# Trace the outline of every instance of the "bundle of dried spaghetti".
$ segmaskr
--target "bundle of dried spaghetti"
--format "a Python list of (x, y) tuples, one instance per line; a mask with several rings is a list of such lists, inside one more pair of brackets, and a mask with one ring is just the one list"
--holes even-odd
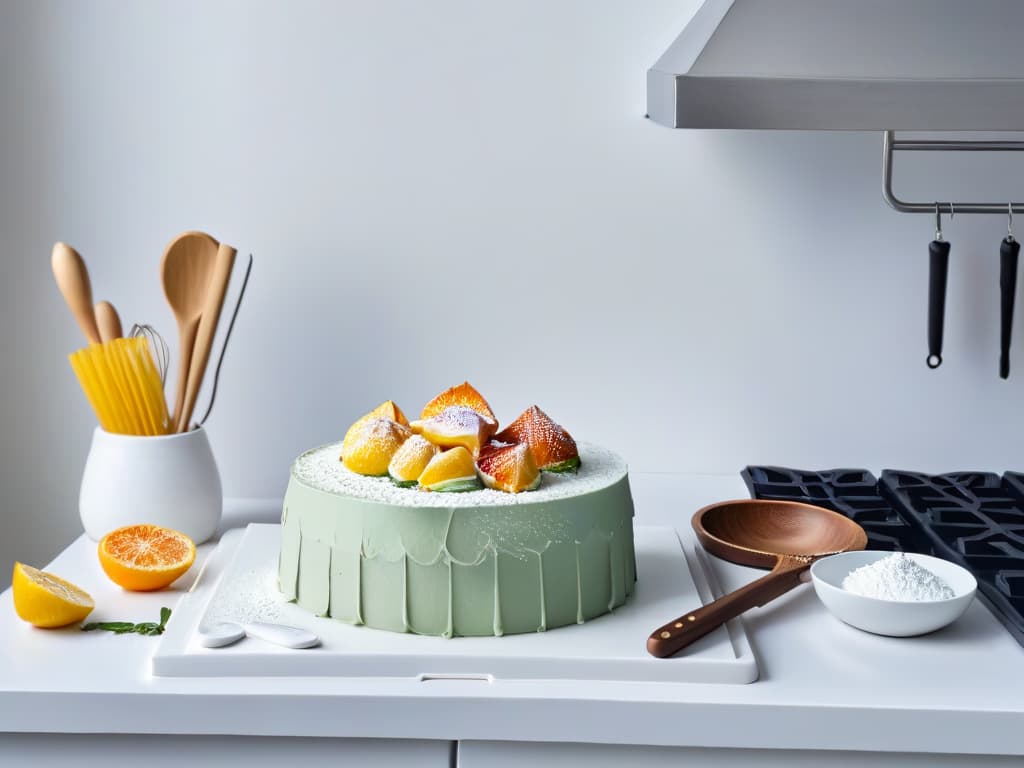
[(71, 366), (103, 429), (112, 433), (136, 435), (164, 435), (172, 432), (160, 375), (147, 339), (143, 335), (130, 338), (119, 338), (100, 344), (92, 344), (69, 355)]

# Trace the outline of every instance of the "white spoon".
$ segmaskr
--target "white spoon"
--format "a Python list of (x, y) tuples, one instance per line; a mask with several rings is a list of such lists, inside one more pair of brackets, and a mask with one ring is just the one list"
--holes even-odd
[(204, 647), (217, 648), (232, 644), (247, 636), (253, 637), (273, 644), (293, 649), (311, 648), (320, 644), (320, 638), (312, 632), (291, 626), (260, 622), (249, 623), (244, 626), (233, 622), (223, 622), (199, 629), (200, 642)]
[(223, 622), (206, 627), (201, 627), (198, 632), (201, 645), (208, 648), (218, 648), (233, 644), (246, 636), (245, 631), (241, 625), (230, 622)]
[(320, 645), (320, 638), (312, 632), (300, 628), (277, 624), (258, 622), (245, 624), (244, 630), (247, 636), (257, 638), (273, 644), (293, 649), (303, 649)]

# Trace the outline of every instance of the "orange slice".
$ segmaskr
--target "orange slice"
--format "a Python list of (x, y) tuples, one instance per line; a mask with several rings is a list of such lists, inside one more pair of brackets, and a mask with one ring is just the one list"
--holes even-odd
[(389, 419), (383, 418), (375, 418), (354, 426), (342, 447), (342, 462), (349, 470), (363, 475), (382, 476), (387, 474), (390, 461), (401, 446), (412, 434), (409, 428)]
[(466, 448), (459, 446), (437, 454), (430, 461), (418, 479), (420, 487), (426, 490), (441, 492), (459, 492), (477, 490), (480, 486), (472, 456)]
[(482, 449), (477, 460), (478, 473), (486, 487), (511, 493), (534, 490), (539, 486), (541, 477), (532, 452), (525, 443), (507, 445), (488, 445)]
[(83, 620), (93, 609), (94, 603), (90, 595), (75, 585), (47, 572), (16, 562), (14, 566), (12, 581), (12, 592), (14, 608), (20, 618), (36, 627), (47, 628), (61, 627)]
[(99, 541), (98, 556), (103, 570), (112, 581), (125, 589), (133, 591), (150, 591), (160, 589), (170, 585), (190, 568), (196, 556), (196, 547), (188, 536), (172, 529), (148, 524), (141, 524), (123, 527), (110, 532)]
[(438, 447), (421, 436), (414, 434), (406, 440), (393, 456), (388, 466), (388, 473), (395, 484), (402, 487), (410, 487), (416, 485), (420, 476), (430, 461), (439, 451)]
[(438, 414), (427, 419), (411, 421), (410, 427), (414, 433), (419, 434), (432, 443), (447, 448), (463, 445), (475, 457), (494, 432), (496, 425), (494, 421), (486, 418), (473, 409), (465, 406), (450, 406)]
[(467, 382), (450, 388), (439, 394), (424, 406), (420, 416), (421, 421), (440, 414), (450, 406), (460, 406), (472, 409), (491, 422), (497, 429), (497, 421), (492, 410), (487, 402), (479, 392)]
[(530, 447), (540, 471), (559, 472), (575, 471), (580, 465), (578, 448), (575, 441), (563, 427), (556, 423), (537, 406), (533, 405), (525, 411), (503, 430), (494, 436), (494, 440), (503, 443), (525, 443)]

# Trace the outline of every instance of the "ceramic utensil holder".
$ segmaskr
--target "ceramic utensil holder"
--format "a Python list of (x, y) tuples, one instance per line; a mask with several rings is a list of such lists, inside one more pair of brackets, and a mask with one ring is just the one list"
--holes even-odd
[(127, 525), (146, 523), (167, 527), (187, 534), (197, 545), (214, 535), (222, 516), (223, 502), (221, 480), (205, 430), (200, 427), (188, 432), (159, 436), (141, 436), (114, 434), (97, 427), (84, 468), (79, 501), (81, 519), (86, 533), (96, 541), (112, 530)]

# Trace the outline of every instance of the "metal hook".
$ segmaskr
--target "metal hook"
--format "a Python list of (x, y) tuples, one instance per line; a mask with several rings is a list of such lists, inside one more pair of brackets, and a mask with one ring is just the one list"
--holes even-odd
[[(941, 225), (941, 219), (940, 202), (935, 202), (936, 231), (935, 238), (937, 242), (943, 242), (943, 237)], [(951, 206), (951, 218), (952, 216), (952, 204)]]
[(1014, 237), (1012, 231), (1012, 220), (1013, 214), (1012, 205), (1012, 201), (1008, 203), (1008, 215), (1007, 234), (1006, 241), (1011, 243), (1014, 242)]

